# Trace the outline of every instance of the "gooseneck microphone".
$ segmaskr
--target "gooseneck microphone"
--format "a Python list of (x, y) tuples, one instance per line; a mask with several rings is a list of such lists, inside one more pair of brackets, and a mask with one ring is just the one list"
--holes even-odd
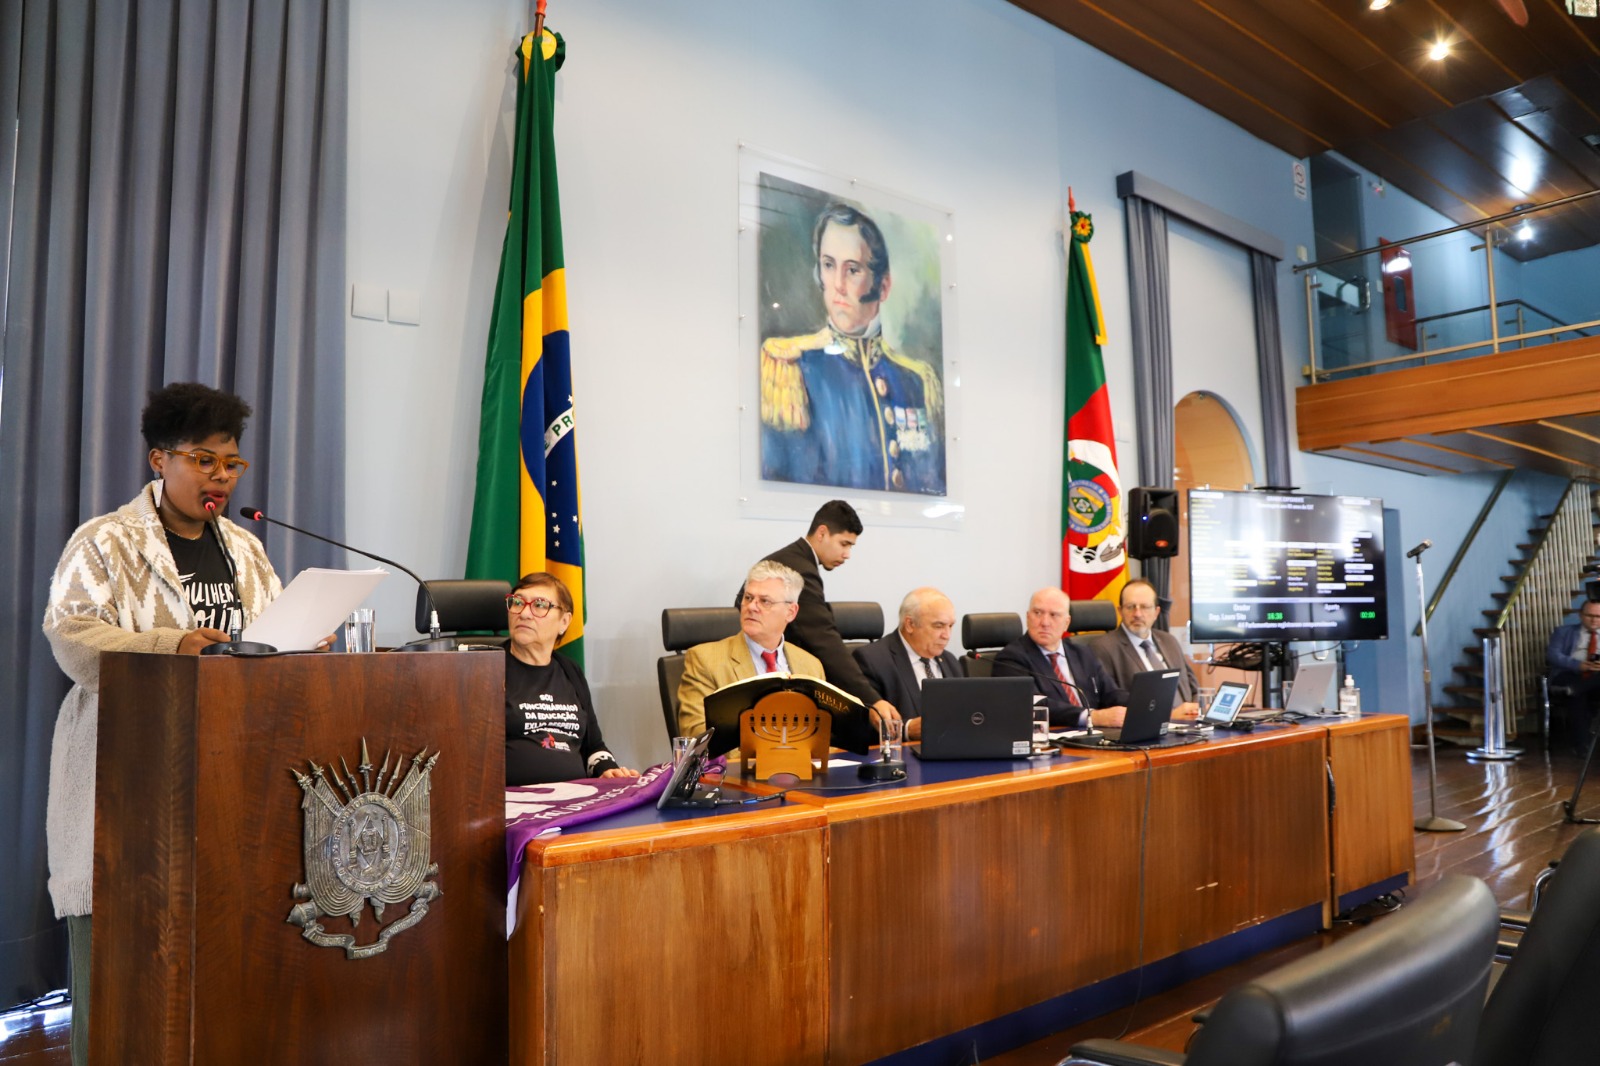
[(441, 638), (438, 614), (431, 592), (426, 583), (411, 569), (395, 561), (268, 516), (260, 508), (244, 507), (240, 512), (242, 516), (253, 521), (273, 524), (393, 567), (415, 580), (427, 601), (430, 615), (430, 631), (428, 639), (405, 644), (402, 650), (415, 651), (453, 650), (458, 646), (455, 638)]
[(1421, 543), (1406, 553), (1406, 559), (1413, 559), (1418, 557), (1432, 546), (1431, 539), (1424, 539)]
[(229, 640), (201, 648), (201, 654), (246, 656), (276, 654), (278, 648), (261, 642), (242, 640), (243, 595), (239, 585), (236, 565), (221, 534), (218, 509), (214, 500), (207, 498), (203, 504), (208, 516), (207, 526), (224, 558), (234, 590), (236, 607), (229, 616)]

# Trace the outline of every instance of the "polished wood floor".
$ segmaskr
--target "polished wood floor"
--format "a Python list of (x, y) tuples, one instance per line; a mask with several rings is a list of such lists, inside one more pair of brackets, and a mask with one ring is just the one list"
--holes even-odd
[[(1546, 754), (1531, 737), (1529, 751), (1513, 763), (1477, 764), (1466, 759), (1461, 749), (1443, 748), (1438, 752), (1437, 813), (1467, 824), (1465, 832), (1416, 834), (1417, 885), (1407, 892), (1416, 895), (1445, 874), (1464, 873), (1485, 879), (1503, 906), (1524, 907), (1531, 880), (1550, 860), (1558, 857), (1583, 827), (1564, 822), (1560, 801), (1570, 797), (1582, 760), (1567, 751)], [(1136, 1005), (987, 1061), (989, 1066), (1054, 1066), (1075, 1041), (1098, 1036), (1125, 1038), (1156, 1047), (1181, 1051), (1194, 1030), (1190, 1015), (1211, 1005), (1231, 986), (1333, 942), (1351, 926), (1306, 939), (1163, 993)], [(68, 1025), (63, 1010), (40, 1015), (6, 1018), (0, 1034), (0, 1066), (68, 1066)], [(1426, 752), (1413, 751), (1414, 808), (1420, 817), (1430, 810)], [(1582, 799), (1579, 814), (1600, 818), (1600, 783), (1591, 782)]]

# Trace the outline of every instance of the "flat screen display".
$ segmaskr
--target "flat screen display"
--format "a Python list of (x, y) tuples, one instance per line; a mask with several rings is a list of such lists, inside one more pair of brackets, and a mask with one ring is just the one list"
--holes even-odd
[(1194, 489), (1188, 492), (1188, 547), (1192, 641), (1322, 641), (1383, 639), (1387, 637), (1382, 500), (1376, 498)]

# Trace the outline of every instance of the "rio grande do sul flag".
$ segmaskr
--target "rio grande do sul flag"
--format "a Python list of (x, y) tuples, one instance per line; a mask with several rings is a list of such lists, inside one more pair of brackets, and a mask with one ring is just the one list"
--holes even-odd
[(1116, 602), (1126, 578), (1126, 503), (1119, 477), (1111, 415), (1101, 353), (1106, 338), (1089, 248), (1094, 229), (1089, 214), (1077, 212), (1069, 191), (1069, 238), (1067, 242), (1066, 299), (1066, 373), (1062, 511), (1062, 586), (1072, 599), (1106, 599)]
[(547, 29), (523, 39), (517, 52), (519, 78), (510, 207), (489, 331), (482, 398), (477, 476), (465, 576), (504, 579), (514, 584), (522, 574), (543, 570), (561, 579), (573, 597), (573, 616), (563, 640), (562, 652), (581, 664), (586, 617), (584, 564), (564, 261), (554, 145), (554, 79), (565, 58), (565, 40)]

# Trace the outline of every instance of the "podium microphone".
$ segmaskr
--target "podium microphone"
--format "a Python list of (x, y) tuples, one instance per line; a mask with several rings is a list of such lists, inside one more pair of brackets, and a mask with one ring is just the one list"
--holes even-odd
[(268, 516), (260, 508), (244, 507), (240, 512), (242, 516), (253, 521), (273, 524), (393, 567), (409, 576), (419, 585), (428, 605), (430, 616), (430, 633), (427, 639), (410, 642), (397, 650), (412, 651), (429, 651), (454, 650), (458, 647), (455, 638), (441, 638), (438, 614), (431, 592), (426, 583), (413, 571), (400, 563)]
[(207, 498), (204, 503), (208, 518), (208, 527), (225, 560), (234, 590), (235, 606), (229, 620), (229, 641), (206, 645), (199, 654), (248, 656), (277, 654), (278, 649), (266, 643), (242, 640), (242, 622), (243, 600), (238, 581), (236, 565), (220, 533), (218, 508), (214, 500)]
[(1417, 558), (1432, 546), (1431, 539), (1424, 539), (1421, 543), (1406, 553), (1406, 559), (1412, 559)]

